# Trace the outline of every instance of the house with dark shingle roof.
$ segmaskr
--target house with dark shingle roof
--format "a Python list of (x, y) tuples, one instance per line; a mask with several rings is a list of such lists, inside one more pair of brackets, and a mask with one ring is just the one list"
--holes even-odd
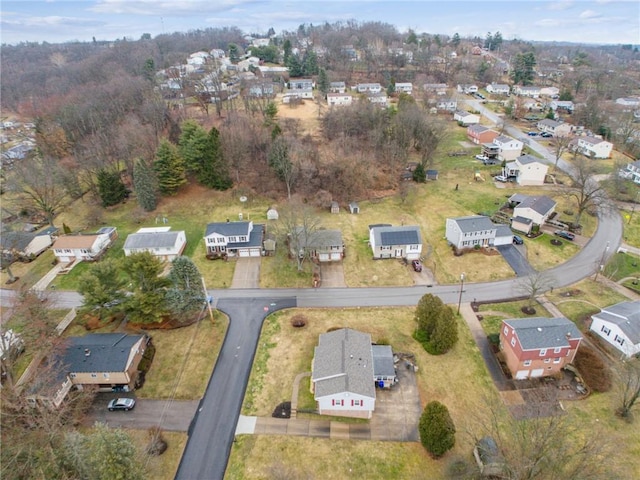
[(318, 344), (315, 348), (312, 368), (311, 385), (319, 414), (366, 418), (371, 418), (375, 407), (376, 396), (374, 376), (374, 363), (372, 351), (371, 338), (369, 334), (346, 328), (320, 334)]
[(170, 227), (159, 227), (157, 228), (141, 228), (135, 233), (128, 235), (125, 241), (124, 248), (125, 256), (129, 256), (136, 253), (148, 252), (162, 260), (167, 261), (171, 261), (181, 255), (187, 244), (185, 231), (170, 231)]
[(500, 332), (500, 348), (513, 378), (518, 380), (553, 375), (559, 372), (566, 365), (572, 363), (583, 336), (574, 323), (564, 317), (552, 318), (535, 317), (537, 318), (503, 320)]
[(420, 230), (418, 226), (370, 226), (369, 233), (369, 243), (372, 249), (374, 259), (393, 258), (404, 258), (408, 260), (419, 259), (422, 251), (422, 244)]
[(53, 377), (48, 379), (48, 385), (34, 385), (27, 394), (27, 401), (31, 403), (47, 403), (56, 407), (60, 405), (73, 386), (97, 386), (100, 391), (129, 391), (134, 389), (138, 374), (138, 367), (151, 338), (146, 335), (133, 335), (121, 333), (96, 333), (78, 337), (70, 337), (54, 360), (45, 360), (52, 369)]
[(207, 258), (215, 258), (227, 256), (252, 257), (261, 257), (262, 245), (264, 238), (264, 225), (258, 224), (254, 225), (252, 221), (242, 221), (230, 222), (221, 222), (211, 223), (206, 226), (204, 238), (205, 240)]
[(46, 233), (8, 232), (4, 231), (0, 233), (0, 250), (3, 255), (28, 260), (34, 259), (52, 245), (52, 239), (50, 234)]
[(640, 301), (627, 301), (603, 308), (599, 313), (592, 315), (592, 321), (590, 330), (621, 352), (627, 358), (640, 354)]
[(548, 171), (548, 166), (545, 164), (538, 158), (528, 154), (525, 154), (518, 157), (513, 161), (506, 164), (506, 165), (503, 169), (503, 175), (509, 177), (515, 177), (518, 184), (524, 186), (538, 186), (543, 185)]
[[(341, 261), (344, 256), (345, 249), (342, 235), (340, 230), (331, 230), (319, 229), (307, 235), (302, 227), (298, 227), (296, 234), (296, 238), (297, 248), (304, 250), (311, 259), (321, 262), (330, 262)], [(296, 255), (295, 250), (291, 254)]]
[[(485, 247), (494, 246), (497, 233), (497, 227), (488, 216), (474, 215), (476, 216), (470, 216), (451, 218), (446, 218), (445, 236), (448, 242), (458, 249), (471, 248), (475, 248), (476, 246)], [(511, 243), (511, 239), (506, 243)]]
[[(554, 211), (556, 206), (556, 202), (548, 196), (530, 196), (522, 194), (514, 194), (509, 199), (510, 204), (514, 206), (513, 213), (513, 219), (512, 224), (518, 222), (519, 226), (518, 230), (526, 233), (530, 233), (531, 228), (534, 224), (540, 226), (544, 224), (549, 217)], [(529, 229), (525, 229), (527, 224)]]

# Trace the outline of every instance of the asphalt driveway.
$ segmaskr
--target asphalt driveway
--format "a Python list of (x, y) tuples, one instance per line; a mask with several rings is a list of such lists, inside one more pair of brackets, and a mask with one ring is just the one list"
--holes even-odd
[(533, 269), (519, 249), (514, 245), (502, 245), (496, 247), (503, 257), (518, 276), (526, 276), (535, 273), (535, 269)]

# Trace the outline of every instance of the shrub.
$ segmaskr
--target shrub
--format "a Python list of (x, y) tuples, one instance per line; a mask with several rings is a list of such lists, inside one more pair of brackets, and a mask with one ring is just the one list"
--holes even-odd
[(306, 318), (304, 315), (298, 314), (299, 315), (294, 315), (291, 319), (291, 324), (293, 327), (300, 328), (305, 326), (307, 322)]
[(424, 447), (434, 458), (438, 458), (443, 455), (455, 445), (455, 427), (446, 406), (437, 401), (433, 401), (427, 404), (421, 416), (419, 424), (419, 430), (421, 442)]
[(612, 380), (608, 369), (597, 352), (593, 349), (583, 344), (577, 352), (574, 361), (574, 365), (578, 370), (589, 388), (595, 392), (606, 392), (610, 390), (612, 386)]

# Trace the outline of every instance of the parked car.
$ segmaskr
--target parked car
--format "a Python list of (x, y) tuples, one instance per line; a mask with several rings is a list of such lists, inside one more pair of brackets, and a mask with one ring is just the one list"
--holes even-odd
[(108, 411), (120, 410), (131, 411), (135, 406), (135, 399), (129, 398), (117, 398), (111, 400), (108, 404)]
[(517, 245), (522, 245), (524, 242), (522, 238), (518, 235), (513, 235), (513, 243)]
[(479, 154), (474, 156), (475, 159), (485, 162), (490, 158), (485, 155)]
[(534, 137), (539, 135), (539, 132), (533, 131), (530, 131), (526, 132), (528, 136), (530, 136)]
[(539, 135), (544, 138), (550, 138), (554, 136), (550, 133), (546, 132), (543, 132)]
[(555, 235), (570, 241), (572, 241), (575, 239), (575, 235), (572, 233), (562, 230), (556, 230), (554, 233)]
[(494, 177), (494, 180), (500, 182), (506, 183), (508, 180), (508, 178), (506, 176), (502, 175), (498, 175)]
[(413, 260), (412, 263), (413, 270), (417, 272), (421, 272), (422, 270), (422, 265), (420, 261), (418, 260)]
[(485, 96), (481, 93), (475, 93), (475, 97), (481, 99), (485, 99)]

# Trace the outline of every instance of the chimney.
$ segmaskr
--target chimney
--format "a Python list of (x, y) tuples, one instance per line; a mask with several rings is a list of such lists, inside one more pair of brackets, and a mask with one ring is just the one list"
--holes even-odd
[(85, 352), (85, 356), (87, 357), (90, 356), (91, 352), (87, 347), (84, 352)]

